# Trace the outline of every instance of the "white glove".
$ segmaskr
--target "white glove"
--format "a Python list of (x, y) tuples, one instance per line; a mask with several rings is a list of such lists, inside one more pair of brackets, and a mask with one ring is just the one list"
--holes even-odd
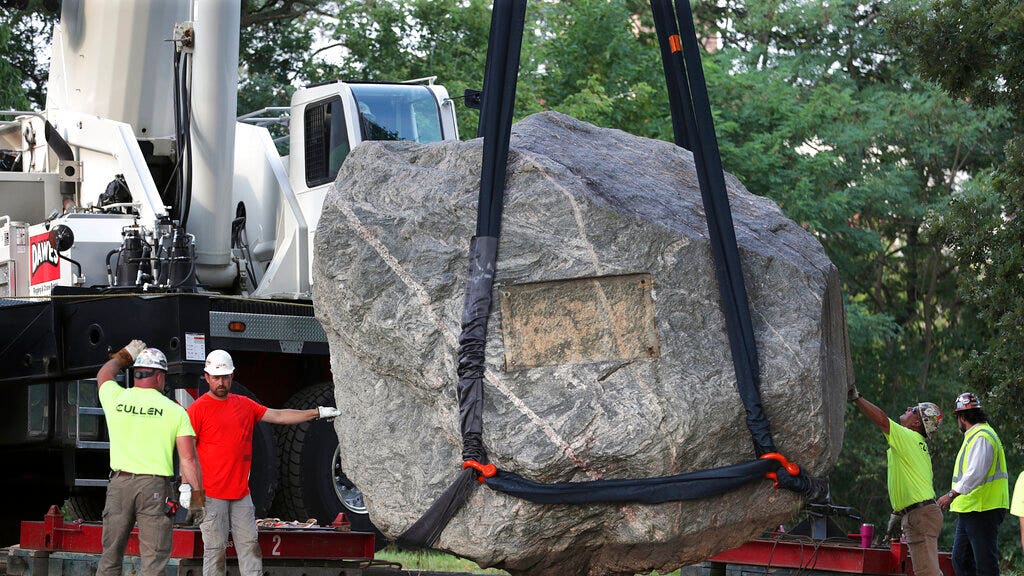
[(181, 508), (189, 508), (191, 504), (192, 491), (192, 487), (188, 484), (181, 484), (179, 487), (179, 497), (178, 501)]
[(137, 358), (140, 353), (147, 347), (145, 342), (135, 339), (123, 348), (131, 357), (133, 361)]
[(337, 417), (341, 414), (339, 410), (335, 407), (323, 406), (317, 406), (318, 414), (318, 419), (325, 419)]

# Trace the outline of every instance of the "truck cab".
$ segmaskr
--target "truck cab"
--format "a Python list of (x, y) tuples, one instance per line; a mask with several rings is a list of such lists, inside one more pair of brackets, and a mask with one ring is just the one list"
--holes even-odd
[[(382, 83), (332, 83), (304, 89), (296, 92), (291, 101), (291, 117), (299, 122), (290, 131), (289, 175), (292, 187), (301, 197), (305, 212), (316, 216), (328, 186), (334, 182), (343, 161), (353, 147), (366, 140), (400, 140), (427, 143), (458, 139), (453, 104), (444, 87), (433, 84), (433, 78), (427, 78), (425, 83), (386, 84)], [(311, 220), (310, 224), (314, 229), (317, 222)]]
[[(282, 199), (288, 204), (262, 210), (262, 223), (246, 226), (246, 236), (252, 243), (251, 256), (259, 265), (254, 267), (253, 295), (260, 297), (309, 297), (312, 268), (310, 253), (324, 198), (335, 181), (344, 160), (353, 148), (364, 141), (408, 141), (426, 144), (459, 138), (454, 103), (445, 89), (431, 77), (402, 83), (359, 83), (331, 82), (298, 90), (293, 96), (288, 113), (289, 126), (287, 167), (288, 185), (294, 197), (285, 192)], [(236, 191), (252, 189), (255, 193), (247, 201), (266, 203), (265, 197), (278, 195), (274, 188), (284, 188), (282, 182), (273, 183), (266, 192), (255, 192), (261, 184), (238, 183), (236, 178)], [(239, 127), (236, 150), (243, 150), (248, 139), (245, 130)], [(245, 198), (240, 198), (235, 205), (236, 214), (241, 211), (251, 214)], [(269, 155), (268, 150), (255, 150), (252, 155), (258, 159)], [(284, 248), (281, 253), (272, 255), (269, 251), (271, 246)], [(236, 156), (236, 162), (247, 164), (252, 161)], [(244, 259), (244, 251), (237, 256)]]

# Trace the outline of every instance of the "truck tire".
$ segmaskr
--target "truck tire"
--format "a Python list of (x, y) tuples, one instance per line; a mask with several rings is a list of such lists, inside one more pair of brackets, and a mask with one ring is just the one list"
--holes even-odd
[(105, 490), (101, 488), (91, 490), (87, 489), (72, 493), (65, 502), (65, 508), (66, 516), (70, 516), (71, 520), (80, 519), (87, 521), (98, 521), (102, 520), (102, 514), (105, 503)]
[[(280, 464), (273, 426), (264, 422), (259, 422), (254, 426), (253, 435), (252, 462), (249, 480), (249, 486), (257, 518), (263, 518), (267, 516), (277, 491), (280, 474)], [(231, 392), (259, 401), (249, 389), (237, 382), (233, 382)]]
[[(354, 531), (375, 532), (377, 549), (382, 548), (386, 541), (370, 520), (358, 488), (348, 479), (341, 467), (339, 442), (333, 424), (324, 420), (316, 420), (295, 425), (277, 427), (281, 459), (280, 502), (282, 511), (289, 519), (304, 520), (315, 518), (321, 524), (331, 524), (339, 513), (345, 513)], [(284, 405), (289, 408), (306, 409), (316, 406), (335, 406), (333, 384), (325, 383), (306, 388), (293, 395)]]

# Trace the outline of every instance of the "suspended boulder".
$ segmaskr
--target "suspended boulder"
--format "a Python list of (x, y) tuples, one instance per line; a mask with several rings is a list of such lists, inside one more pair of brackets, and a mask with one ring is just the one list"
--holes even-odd
[[(669, 476), (749, 461), (755, 457), (735, 379), (692, 155), (674, 145), (593, 126), (554, 112), (530, 116), (513, 126), (484, 382), (484, 441), (493, 464), (538, 482)], [(461, 466), (456, 361), (470, 238), (474, 235), (481, 160), (481, 140), (423, 145), (408, 143), (364, 143), (351, 152), (325, 202), (314, 245), (314, 305), (329, 338), (336, 399), (345, 417), (336, 420), (344, 470), (363, 491), (371, 518), (392, 539), (412, 525), (455, 478)], [(438, 539), (437, 547), (514, 574), (605, 575), (672, 570), (738, 544), (791, 518), (802, 506), (799, 497), (758, 479), (734, 492), (701, 500), (650, 505), (632, 504), (543, 505), (478, 487)], [(842, 446), (845, 395), (852, 378), (838, 274), (815, 238), (785, 216), (771, 200), (752, 195), (728, 173), (727, 181), (760, 359), (762, 398), (777, 448), (811, 475), (827, 476)]]

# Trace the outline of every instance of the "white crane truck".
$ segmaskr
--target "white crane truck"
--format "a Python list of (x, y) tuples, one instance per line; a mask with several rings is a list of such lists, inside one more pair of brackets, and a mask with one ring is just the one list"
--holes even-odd
[[(98, 519), (108, 472), (106, 430), (96, 396), (95, 372), (111, 353), (135, 337), (167, 353), (169, 392), (185, 406), (201, 392), (204, 354), (219, 347), (235, 356), (237, 392), (249, 394), (273, 408), (335, 403), (326, 337), (313, 315), (311, 296), (312, 244), (324, 197), (348, 151), (364, 140), (440, 141), (458, 138), (453, 101), (432, 79), (400, 83), (329, 83), (296, 90), (289, 108), (258, 112), (236, 120), (240, 7), (239, 0), (64, 0), (53, 40), (46, 107), (42, 112), (3, 111), (0, 123), (0, 437), (5, 505), (0, 508), (0, 537), (15, 535), (19, 519), (42, 517), (48, 505), (68, 499), (78, 516)], [(330, 423), (317, 422), (275, 431), (265, 424), (255, 431), (251, 488), (260, 516), (270, 511), (297, 519), (331, 522), (339, 511), (347, 512), (355, 528), (369, 528), (361, 496), (340, 467), (338, 440)], [(273, 111), (289, 118), (288, 157), (282, 157), (267, 125), (276, 121)]]

